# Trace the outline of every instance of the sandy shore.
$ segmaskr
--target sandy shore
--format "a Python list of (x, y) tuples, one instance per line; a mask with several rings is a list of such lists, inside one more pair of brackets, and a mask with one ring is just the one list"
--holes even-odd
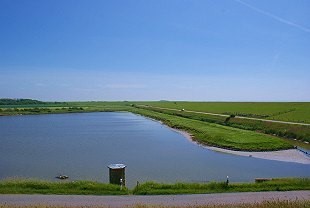
[[(308, 156), (296, 149), (282, 150), (277, 151), (259, 152), (236, 151), (232, 150), (224, 149), (216, 147), (206, 146), (207, 145), (197, 144), (207, 149), (214, 151), (228, 154), (232, 154), (241, 156), (257, 158), (263, 159), (280, 161), (287, 162), (291, 162), (303, 164), (310, 164), (310, 156)], [(175, 129), (168, 127), (171, 129), (181, 134), (192, 142), (198, 143), (193, 140), (191, 135), (190, 134), (186, 132), (181, 130)]]
[(205, 146), (205, 148), (215, 151), (224, 153), (237, 155), (242, 156), (258, 158), (263, 159), (280, 161), (287, 162), (291, 162), (305, 164), (310, 164), (310, 157), (308, 156), (296, 149), (282, 150), (278, 151), (262, 152), (256, 152), (236, 151), (230, 150), (214, 147)]

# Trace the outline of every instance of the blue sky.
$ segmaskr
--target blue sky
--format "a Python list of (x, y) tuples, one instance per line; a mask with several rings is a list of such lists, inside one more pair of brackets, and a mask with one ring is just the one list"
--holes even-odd
[(113, 1), (101, 0), (52, 0), (0, 0), (0, 97), (21, 98), (31, 98), (50, 101), (91, 100), (162, 100), (235, 101), (310, 101), (310, 1), (306, 0), (162, 0), (117, 0)]

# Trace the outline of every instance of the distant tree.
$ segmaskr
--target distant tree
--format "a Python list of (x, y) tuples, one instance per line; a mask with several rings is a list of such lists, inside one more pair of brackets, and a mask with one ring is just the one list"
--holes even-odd
[(1, 98), (0, 101), (0, 105), (22, 105), (39, 104), (44, 104), (46, 103), (41, 101), (29, 99), (13, 99), (5, 98)]

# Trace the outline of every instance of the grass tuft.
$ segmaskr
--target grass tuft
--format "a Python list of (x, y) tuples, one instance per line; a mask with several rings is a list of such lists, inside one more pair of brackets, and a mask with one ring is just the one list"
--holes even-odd
[(302, 190), (310, 190), (310, 178), (282, 178), (280, 179), (276, 179), (259, 183), (229, 183), (227, 186), (226, 182), (212, 182), (203, 184), (195, 183), (187, 183), (165, 184), (153, 182), (148, 182), (141, 184), (134, 188), (133, 193), (137, 195), (154, 195), (193, 194), (217, 193), (234, 192), (246, 192), (269, 191), (279, 191)]

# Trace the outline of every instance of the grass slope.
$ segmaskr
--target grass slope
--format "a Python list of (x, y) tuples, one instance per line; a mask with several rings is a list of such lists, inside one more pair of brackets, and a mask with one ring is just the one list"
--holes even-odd
[(239, 129), (201, 121), (169, 115), (143, 109), (131, 110), (134, 112), (161, 121), (165, 124), (173, 128), (184, 130), (188, 132), (192, 135), (194, 140), (204, 144), (236, 150), (259, 151), (268, 151), (292, 148), (292, 145), (285, 141), (279, 138), (251, 131)]
[(125, 188), (121, 191), (119, 186), (110, 184), (105, 184), (91, 181), (59, 182), (54, 182), (39, 180), (11, 179), (13, 180), (4, 180), (0, 181), (0, 194), (58, 194), (69, 195), (73, 194), (78, 195), (124, 195), (128, 194), (128, 190)]
[(144, 107), (137, 105), (140, 109), (141, 108), (167, 114), (183, 117), (211, 123), (215, 123), (236, 128), (260, 132), (280, 137), (292, 139), (297, 139), (301, 141), (305, 141), (310, 142), (310, 126), (300, 125), (296, 125), (281, 123), (277, 123), (261, 121), (252, 120), (244, 119), (233, 117), (226, 116), (226, 117), (215, 115), (202, 114), (190, 112), (162, 109), (155, 107), (150, 106)]
[(86, 181), (64, 182), (53, 182), (40, 180), (14, 179), (0, 181), (0, 194), (42, 194), (81, 195), (127, 195), (131, 194), (140, 195), (187, 194), (217, 193), (240, 192), (276, 191), (305, 190), (310, 190), (310, 178), (283, 178), (259, 183), (229, 183), (228, 185), (224, 182), (212, 182), (203, 184), (193, 183), (186, 183), (166, 184), (151, 182), (147, 182), (135, 187), (132, 191), (124, 188), (120, 191), (120, 186), (116, 185), (100, 183), (101, 182)]
[(150, 105), (160, 107), (179, 109), (179, 110), (183, 109), (195, 111), (214, 113), (224, 114), (231, 115), (231, 114), (248, 117), (260, 118), (295, 122), (310, 123), (310, 102), (301, 102), (297, 103), (289, 102), (172, 102), (167, 101), (165, 102), (137, 102), (140, 104)]
[(182, 183), (170, 184), (164, 184), (152, 182), (148, 182), (144, 183), (134, 189), (133, 193), (137, 195), (159, 195), (163, 194), (167, 195), (172, 194), (195, 194), (216, 193), (239, 192), (246, 192), (269, 191), (279, 191), (302, 190), (310, 190), (310, 179), (301, 179), (284, 178), (280, 179), (275, 179), (268, 181), (257, 183), (231, 183), (227, 185), (226, 182), (214, 182), (203, 184)]

